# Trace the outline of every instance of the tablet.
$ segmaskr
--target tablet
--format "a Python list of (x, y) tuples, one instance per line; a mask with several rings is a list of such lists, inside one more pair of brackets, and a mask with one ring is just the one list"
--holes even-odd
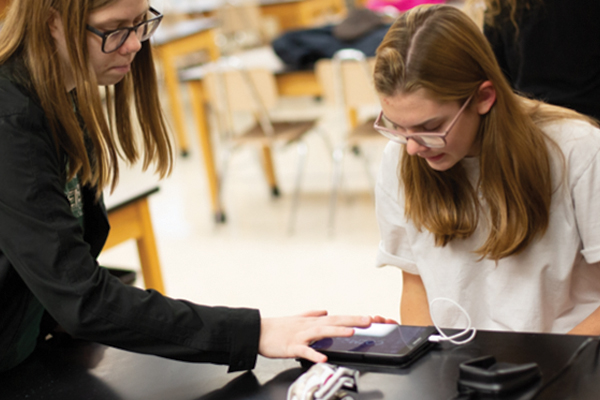
[(370, 328), (363, 329), (355, 328), (355, 334), (350, 337), (326, 338), (310, 344), (312, 348), (328, 356), (328, 362), (355, 363), (385, 365), (400, 367), (406, 366), (423, 354), (435, 344), (427, 339), (436, 332), (434, 327), (413, 326), (390, 324), (372, 324)]

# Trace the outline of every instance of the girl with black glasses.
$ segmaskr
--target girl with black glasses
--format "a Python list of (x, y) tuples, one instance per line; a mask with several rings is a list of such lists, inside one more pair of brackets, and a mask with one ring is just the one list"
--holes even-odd
[[(46, 334), (39, 326), (45, 312), (71, 335), (129, 350), (189, 361), (204, 361), (228, 364), (231, 370), (253, 369), (258, 353), (270, 357), (302, 357), (319, 363), (327, 357), (307, 347), (311, 341), (330, 336), (350, 336), (354, 326), (366, 327), (374, 320), (369, 317), (328, 317), (323, 310), (298, 317), (262, 319), (258, 310), (207, 307), (168, 298), (155, 291), (145, 291), (123, 284), (95, 262), (108, 234), (108, 222), (101, 195), (104, 188), (117, 183), (121, 159), (131, 163), (141, 160), (146, 168), (153, 164), (162, 177), (172, 170), (173, 151), (160, 106), (149, 38), (156, 29), (162, 17), (146, 0), (13, 0), (0, 34), (0, 371), (12, 368), (27, 358)], [(107, 87), (105, 103), (101, 100), (99, 86)], [(136, 124), (142, 134), (133, 134)]]

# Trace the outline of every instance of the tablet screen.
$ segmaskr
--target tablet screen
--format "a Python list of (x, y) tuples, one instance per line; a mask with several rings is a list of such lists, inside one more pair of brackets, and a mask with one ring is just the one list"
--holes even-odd
[(338, 352), (348, 352), (367, 353), (387, 355), (404, 355), (409, 353), (412, 349), (421, 344), (431, 332), (431, 327), (404, 326), (392, 324), (372, 324), (371, 327), (364, 329), (355, 328), (355, 333), (352, 337), (338, 338), (328, 338), (317, 341), (310, 346), (316, 350), (322, 350)]

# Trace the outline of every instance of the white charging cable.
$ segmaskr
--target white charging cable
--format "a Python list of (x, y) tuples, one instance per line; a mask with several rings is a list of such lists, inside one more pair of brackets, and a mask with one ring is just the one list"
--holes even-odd
[[(434, 298), (430, 303), (430, 314), (434, 325), (439, 334), (440, 335), (432, 335), (427, 339), (432, 342), (441, 342), (448, 341), (456, 345), (462, 345), (468, 343), (473, 340), (476, 334), (476, 329), (472, 327), (471, 319), (466, 310), (455, 301), (451, 299), (442, 297)], [(433, 306), (437, 301), (446, 301), (456, 306), (465, 316), (467, 320), (467, 326), (464, 330), (453, 335), (449, 336), (439, 327), (434, 315)], [(466, 337), (469, 334), (470, 332), (470, 336)]]

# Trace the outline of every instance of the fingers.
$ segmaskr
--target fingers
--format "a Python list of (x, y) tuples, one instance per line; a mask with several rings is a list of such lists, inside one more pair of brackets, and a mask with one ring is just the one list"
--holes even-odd
[(326, 338), (335, 337), (348, 337), (354, 335), (354, 329), (349, 327), (329, 326), (323, 326), (319, 327), (314, 327), (306, 331), (304, 341), (306, 343), (310, 343), (314, 341)]
[(301, 316), (277, 318), (263, 318), (261, 322), (261, 333), (259, 343), (259, 353), (267, 357), (274, 358), (301, 357), (314, 362), (325, 362), (328, 357), (309, 347), (309, 343), (326, 338), (337, 337), (348, 337), (354, 334), (354, 328), (365, 328), (370, 326), (373, 321), (387, 322), (385, 318), (378, 316), (373, 318), (366, 316), (328, 316), (327, 311), (320, 310), (306, 312)]
[(325, 310), (312, 310), (314, 311), (309, 311), (300, 315), (303, 317), (318, 317), (327, 316), (328, 314), (329, 313)]
[(378, 315), (373, 317), (372, 318), (372, 322), (375, 323), (398, 324), (398, 322), (393, 319), (387, 318)]
[(352, 327), (360, 327), (362, 328), (370, 326), (373, 321), (372, 317), (362, 316), (328, 316), (328, 311), (320, 310), (318, 311), (310, 311), (302, 314), (300, 317), (309, 318), (316, 318), (315, 322), (318, 324), (325, 325), (343, 326)]
[(310, 361), (316, 363), (322, 363), (328, 361), (326, 356), (307, 346), (299, 346), (296, 350), (296, 356)]
[(354, 327), (360, 327), (362, 328), (370, 326), (373, 321), (371, 317), (361, 316), (331, 316), (324, 318), (324, 322), (325, 322), (329, 325), (341, 326)]

